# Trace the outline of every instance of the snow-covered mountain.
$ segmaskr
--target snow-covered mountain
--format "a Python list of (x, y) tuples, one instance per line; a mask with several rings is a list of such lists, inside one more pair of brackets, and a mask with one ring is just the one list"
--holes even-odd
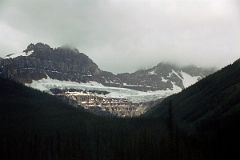
[(82, 83), (70, 81), (61, 81), (56, 79), (52, 79), (49, 77), (38, 80), (34, 80), (30, 83), (26, 83), (26, 85), (39, 90), (51, 93), (51, 89), (63, 89), (61, 90), (70, 89), (74, 89), (90, 91), (105, 91), (108, 93), (104, 95), (100, 94), (97, 94), (97, 96), (102, 96), (110, 98), (122, 98), (126, 99), (131, 102), (136, 103), (146, 102), (150, 101), (154, 101), (161, 98), (164, 98), (172, 94), (177, 93), (181, 91), (181, 88), (175, 85), (172, 86), (175, 86), (171, 89), (162, 90), (150, 91), (145, 91), (147, 92), (125, 88), (115, 87), (105, 86), (100, 83), (92, 81), (86, 82), (87, 83)]
[(58, 47), (54, 49), (45, 44), (38, 43), (36, 44), (31, 44), (21, 53), (7, 55), (4, 59), (0, 60), (1, 65), (0, 71), (2, 76), (14, 79), (23, 83), (29, 83), (33, 80), (38, 80), (49, 77), (53, 79), (78, 82), (84, 82), (95, 81), (105, 86), (119, 87), (133, 89), (143, 91), (150, 91), (172, 89), (175, 85), (183, 89), (195, 83), (200, 79), (214, 72), (214, 69), (205, 69), (194, 66), (180, 67), (166, 63), (160, 63), (156, 66), (149, 69), (137, 71), (133, 73), (124, 73), (116, 75), (110, 72), (102, 71), (89, 57), (75, 49)]
[(186, 88), (195, 83), (199, 80), (214, 72), (214, 70), (212, 69), (205, 69), (194, 66), (180, 67), (171, 64), (165, 63), (159, 63), (158, 65), (146, 70), (140, 70), (133, 73), (127, 73), (119, 74), (117, 75), (123, 84), (124, 87), (140, 90), (146, 91), (151, 90), (160, 90), (173, 89), (175, 84), (176, 85), (182, 89)]
[(4, 57), (6, 59), (10, 58), (14, 58), (22, 56), (28, 56), (32, 54), (33, 53), (32, 49), (31, 51), (25, 51), (18, 53), (13, 54), (9, 54)]
[[(214, 72), (214, 69), (205, 69), (194, 66), (180, 67), (166, 63), (159, 63), (158, 65), (151, 68), (130, 73), (114, 74), (113, 73), (101, 70), (89, 57), (75, 49), (63, 47), (56, 48), (52, 48), (46, 44), (40, 43), (35, 44), (31, 44), (22, 53), (8, 55), (2, 59), (0, 59), (0, 76), (18, 81), (34, 88), (42, 90), (51, 93), (51, 89), (75, 89), (93, 91), (105, 91), (109, 94), (104, 95), (106, 98), (120, 98), (125, 99), (131, 103), (140, 103), (158, 100), (178, 92), (197, 82), (197, 81)], [(97, 97), (103, 95), (96, 95)]]

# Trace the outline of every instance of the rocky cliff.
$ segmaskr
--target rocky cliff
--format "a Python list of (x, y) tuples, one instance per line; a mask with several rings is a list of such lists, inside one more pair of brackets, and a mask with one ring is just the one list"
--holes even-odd
[(109, 86), (133, 89), (143, 91), (151, 91), (173, 89), (174, 85), (183, 89), (193, 84), (204, 77), (214, 72), (214, 69), (205, 69), (194, 66), (182, 67), (177, 67), (177, 66), (165, 63), (160, 63), (156, 66), (149, 69), (137, 71), (133, 73), (124, 73), (116, 75), (110, 72), (102, 71), (89, 57), (75, 49), (66, 47), (52, 48), (46, 44), (40, 43), (35, 44), (31, 44), (21, 53), (8, 55), (0, 60), (0, 75), (3, 77), (13, 79), (23, 83), (30, 83), (34, 80), (39, 80), (47, 77), (48, 76), (53, 79), (80, 82), (84, 82), (95, 81), (104, 85)]
[[(52, 48), (46, 44), (40, 43), (35, 44), (30, 44), (23, 52), (9, 55), (0, 60), (0, 76), (6, 78), (16, 80), (29, 86), (52, 94), (58, 96), (58, 94), (53, 92), (53, 88), (63, 92), (61, 96), (69, 102), (74, 102), (74, 104), (80, 104), (87, 109), (92, 110), (98, 114), (111, 114), (119, 116), (134, 116), (142, 114), (148, 110), (157, 100), (160, 101), (168, 96), (179, 92), (183, 89), (197, 82), (197, 81), (214, 72), (212, 69), (205, 69), (194, 66), (180, 67), (171, 64), (161, 63), (151, 68), (130, 73), (114, 74), (113, 73), (101, 70), (89, 57), (75, 49), (67, 47)], [(90, 92), (94, 91), (96, 93), (88, 98), (82, 95), (82, 91)], [(107, 93), (104, 96), (98, 93), (101, 92)], [(74, 92), (69, 93), (72, 89)], [(78, 98), (74, 97), (77, 95), (79, 96)], [(121, 103), (123, 99), (125, 103)]]

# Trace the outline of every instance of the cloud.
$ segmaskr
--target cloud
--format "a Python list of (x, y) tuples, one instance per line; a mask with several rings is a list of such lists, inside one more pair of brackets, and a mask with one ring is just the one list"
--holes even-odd
[(0, 40), (1, 52), (5, 54), (10, 54), (7, 52), (15, 52), (20, 51), (16, 49), (18, 49), (22, 47), (22, 43), (27, 39), (27, 35), (19, 31), (4, 23), (1, 23), (0, 21), (0, 26), (1, 38)]
[[(140, 68), (151, 66), (163, 61), (168, 61), (183, 65), (194, 64), (202, 66), (216, 66), (220, 67), (225, 65), (240, 57), (240, 25), (239, 2), (235, 0), (130, 0), (64, 0), (60, 1), (56, 0), (49, 1), (49, 0), (11, 0), (4, 1), (0, 13), (0, 24), (5, 26), (5, 30), (0, 30), (0, 44), (2, 54), (4, 54), (12, 48), (12, 52), (18, 49), (24, 49), (28, 43), (41, 41), (49, 44), (54, 47), (67, 44), (77, 47), (80, 51), (85, 53), (95, 61), (102, 69), (118, 72), (130, 72)], [(11, 35), (11, 39), (1, 35), (6, 33)], [(11, 28), (7, 32), (6, 28)]]

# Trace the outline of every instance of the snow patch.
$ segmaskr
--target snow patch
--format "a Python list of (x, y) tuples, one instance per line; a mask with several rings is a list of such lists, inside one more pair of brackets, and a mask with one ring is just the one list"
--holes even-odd
[(177, 71), (172, 70), (172, 72), (167, 76), (168, 78), (172, 76), (172, 75), (176, 75), (180, 80), (181, 78), (184, 88), (186, 88), (194, 84), (199, 81), (200, 78), (201, 80), (201, 76), (191, 76), (191, 75), (187, 73), (182, 71), (179, 73), (175, 72)]
[(97, 82), (91, 81), (93, 82), (81, 83), (70, 81), (62, 81), (54, 79), (52, 79), (49, 77), (38, 80), (33, 80), (32, 83), (26, 83), (25, 85), (36, 89), (50, 93), (50, 89), (54, 88), (65, 89), (72, 89), (70, 88), (85, 90), (87, 91), (92, 90), (105, 91), (109, 92), (109, 94), (103, 95), (99, 94), (98, 96), (100, 96), (112, 98), (124, 98), (134, 103), (136, 103), (152, 101), (162, 98), (164, 98), (173, 94), (180, 92), (182, 89), (176, 85), (174, 83), (172, 89), (161, 90), (144, 92), (126, 88), (111, 87), (105, 86)]
[(196, 81), (197, 83), (200, 78), (201, 80), (201, 77), (199, 76), (192, 76), (188, 74), (185, 72), (181, 71), (181, 74), (183, 78), (182, 79), (183, 84), (185, 88), (186, 88), (196, 83)]
[(24, 52), (13, 54), (12, 54), (5, 56), (5, 59), (14, 58), (21, 56), (28, 56), (32, 54), (33, 52), (34, 51), (30, 51), (28, 52)]
[(166, 83), (167, 82), (169, 81), (163, 77), (161, 77), (161, 81)]
[(136, 84), (135, 86), (135, 84), (131, 84), (123, 83), (123, 86), (130, 87), (152, 87), (150, 86), (140, 85)]
[(149, 75), (157, 75), (157, 74), (154, 69), (153, 71), (149, 71), (148, 74)]
[(174, 73), (178, 78), (182, 79), (182, 78), (176, 71), (172, 70), (172, 72), (170, 73), (171, 77)]

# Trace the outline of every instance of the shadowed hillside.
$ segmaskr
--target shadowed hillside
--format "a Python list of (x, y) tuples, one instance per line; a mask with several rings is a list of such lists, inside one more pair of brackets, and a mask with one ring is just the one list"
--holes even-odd
[(160, 148), (159, 145), (163, 139), (160, 135), (164, 135), (164, 125), (162, 125), (160, 130), (159, 123), (151, 120), (142, 121), (139, 119), (122, 119), (98, 117), (83, 110), (80, 110), (66, 104), (55, 97), (24, 86), (12, 81), (0, 78), (0, 101), (1, 105), (0, 110), (0, 155), (1, 159), (33, 159), (38, 160), (45, 159), (62, 159), (66, 160), (77, 159), (85, 159), (89, 160), (94, 159), (147, 159), (150, 157), (153, 159), (161, 157), (167, 157), (167, 155), (160, 155), (158, 152)]
[(240, 59), (234, 63), (224, 68), (216, 73), (211, 75), (192, 86), (188, 88), (182, 92), (178, 94), (171, 96), (155, 107), (147, 113), (148, 116), (152, 117), (156, 117), (167, 118), (169, 105), (171, 105), (176, 122), (180, 124), (191, 124), (191, 125), (207, 121), (214, 119), (218, 119), (226, 117), (236, 113), (240, 108)]
[(178, 94), (169, 97), (155, 107), (145, 115), (146, 117), (159, 118), (169, 124), (170, 133), (175, 137), (175, 143), (179, 135), (178, 131), (181, 131), (185, 136), (188, 135), (190, 143), (194, 142), (192, 146), (198, 146), (200, 151), (204, 154), (213, 159), (220, 159), (222, 158), (227, 159), (231, 156), (235, 156), (239, 157), (237, 145), (239, 145), (240, 141), (239, 135), (240, 133), (240, 128), (238, 124), (240, 123), (240, 60), (237, 61), (212, 75), (211, 75)]
[(210, 160), (223, 158), (227, 159), (230, 156), (238, 156), (238, 148), (234, 146), (239, 144), (239, 130), (238, 123), (240, 122), (239, 109), (239, 80), (240, 62), (236, 61), (235, 63), (208, 77), (177, 95), (171, 96), (161, 103), (144, 117), (131, 119), (123, 119), (111, 117), (99, 117), (89, 113), (84, 110), (80, 110), (66, 104), (57, 98), (53, 96), (34, 90), (12, 81), (0, 78), (0, 155), (1, 159), (48, 160), (71, 160), (75, 159), (98, 160), (107, 160), (111, 159), (124, 160), (156, 160), (160, 159), (165, 160)]

